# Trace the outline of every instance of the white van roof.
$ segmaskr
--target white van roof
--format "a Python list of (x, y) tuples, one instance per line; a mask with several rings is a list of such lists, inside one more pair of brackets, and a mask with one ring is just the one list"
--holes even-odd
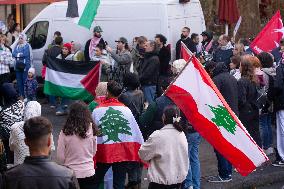
[[(145, 3), (150, 4), (148, 3), (157, 4), (179, 4), (179, 0), (101, 0), (101, 2), (102, 4), (107, 3), (118, 4), (125, 3), (129, 4), (140, 3)], [(58, 6), (62, 5), (66, 6), (67, 5), (67, 1), (62, 1), (58, 2), (51, 3), (53, 4), (51, 5), (60, 5)], [(199, 0), (192, 0), (189, 2), (199, 2)]]

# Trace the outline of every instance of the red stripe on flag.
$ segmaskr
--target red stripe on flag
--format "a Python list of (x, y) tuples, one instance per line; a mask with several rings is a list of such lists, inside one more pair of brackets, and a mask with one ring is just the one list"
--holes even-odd
[(181, 59), (183, 59), (187, 62), (191, 59), (193, 54), (192, 53), (182, 41), (181, 43)]
[(100, 68), (100, 63), (99, 63), (84, 77), (81, 81), (82, 85), (86, 88), (85, 89), (95, 97), (96, 95), (95, 91), (97, 86), (99, 82)]
[(122, 142), (124, 143), (104, 144), (98, 144), (97, 147), (97, 151), (95, 159), (96, 159), (96, 162), (103, 163), (112, 163), (116, 162), (133, 161), (142, 162), (138, 154), (141, 144), (140, 144), (136, 142)]
[(181, 88), (174, 85), (171, 85), (168, 90), (167, 96), (172, 99), (175, 103), (182, 111), (185, 115), (189, 121), (194, 127), (194, 129), (200, 133), (200, 135), (204, 137), (211, 145), (215, 147), (217, 151), (225, 157), (238, 171), (242, 176), (246, 176), (253, 171), (256, 167), (252, 161), (241, 151), (235, 147), (224, 138), (221, 133), (215, 125), (201, 114), (198, 112), (198, 108), (196, 103), (193, 98), (188, 92)]
[(238, 118), (232, 110), (220, 92), (208, 74), (204, 68), (201, 64), (196, 57), (193, 57), (192, 62), (194, 66), (200, 74), (204, 83), (206, 84), (211, 88), (212, 88), (215, 93), (229, 113), (233, 118), (236, 122), (238, 126), (242, 131), (246, 133), (247, 137), (249, 137), (250, 141), (254, 143), (261, 152), (266, 158), (267, 162), (269, 160), (268, 158), (263, 151), (256, 143), (243, 127), (239, 126), (242, 125), (242, 124)]

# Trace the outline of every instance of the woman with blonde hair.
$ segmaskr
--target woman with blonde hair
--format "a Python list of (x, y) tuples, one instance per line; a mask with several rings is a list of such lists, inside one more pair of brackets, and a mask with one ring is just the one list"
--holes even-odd
[(240, 43), (235, 44), (235, 47), (233, 49), (233, 55), (235, 56), (239, 55), (238, 56), (244, 55), (245, 49), (244, 50), (244, 45)]

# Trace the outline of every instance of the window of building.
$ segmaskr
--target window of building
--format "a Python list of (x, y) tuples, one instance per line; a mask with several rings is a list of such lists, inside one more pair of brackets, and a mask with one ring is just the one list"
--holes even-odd
[(49, 26), (49, 22), (47, 21), (41, 21), (34, 24), (30, 27), (26, 33), (28, 38), (28, 40), (33, 50), (34, 49), (39, 49), (45, 46), (47, 38), (48, 30)]

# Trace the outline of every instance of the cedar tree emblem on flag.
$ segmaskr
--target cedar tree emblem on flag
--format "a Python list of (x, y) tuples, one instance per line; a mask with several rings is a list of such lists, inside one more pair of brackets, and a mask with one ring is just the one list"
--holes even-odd
[(268, 158), (260, 147), (254, 141), (233, 111), (231, 109), (221, 94), (208, 74), (195, 56), (193, 56), (180, 74), (172, 84), (168, 88), (165, 95), (172, 99), (176, 105), (180, 108), (194, 128), (204, 138), (221, 154), (234, 166), (241, 175), (246, 176), (258, 167), (268, 160)]
[(119, 138), (119, 134), (121, 133), (129, 135), (132, 135), (131, 130), (131, 128), (127, 125), (129, 125), (129, 121), (123, 117), (123, 116), (122, 112), (111, 107), (110, 106), (102, 118), (100, 119), (101, 123), (100, 127), (103, 135), (108, 137), (108, 139), (102, 143), (105, 143), (110, 141), (117, 142), (121, 142), (121, 140)]

